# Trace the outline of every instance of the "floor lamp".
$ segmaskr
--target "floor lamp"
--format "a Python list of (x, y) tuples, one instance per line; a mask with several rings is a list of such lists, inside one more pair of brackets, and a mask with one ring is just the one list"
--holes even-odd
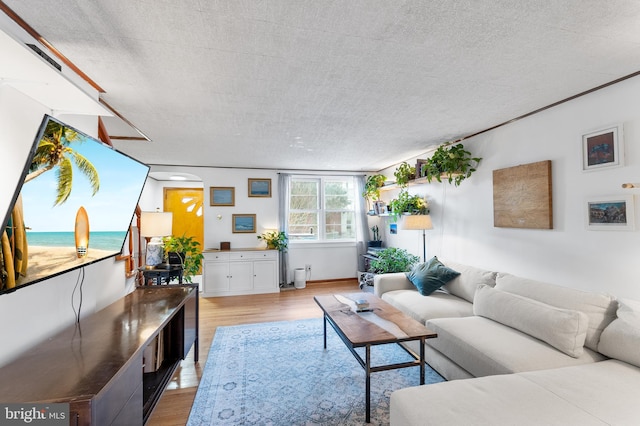
[(423, 244), (423, 261), (426, 262), (426, 235), (425, 231), (433, 228), (432, 222), (429, 214), (426, 215), (410, 215), (404, 216), (403, 222), (402, 229), (407, 230), (422, 230)]

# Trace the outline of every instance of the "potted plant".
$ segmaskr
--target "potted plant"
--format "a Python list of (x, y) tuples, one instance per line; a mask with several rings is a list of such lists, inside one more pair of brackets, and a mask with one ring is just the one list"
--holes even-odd
[(163, 240), (164, 243), (165, 257), (167, 261), (171, 253), (174, 253), (180, 261), (183, 272), (183, 279), (188, 283), (192, 283), (192, 276), (198, 274), (202, 263), (203, 257), (200, 247), (200, 243), (193, 238), (195, 237), (184, 235), (180, 237), (173, 236), (165, 237)]
[(370, 228), (372, 230), (373, 236), (373, 240), (369, 241), (368, 244), (369, 247), (380, 247), (382, 246), (382, 242), (379, 235), (379, 227), (376, 225)]
[(386, 180), (386, 176), (380, 174), (376, 174), (367, 177), (362, 195), (367, 201), (374, 201), (379, 200), (380, 196), (380, 189), (384, 184)]
[(412, 266), (419, 262), (419, 257), (409, 253), (404, 249), (390, 247), (382, 250), (377, 253), (377, 258), (371, 261), (369, 272), (377, 274), (387, 273), (406, 272), (411, 270)]
[(453, 145), (450, 143), (445, 143), (438, 148), (428, 160), (422, 166), (423, 170), (421, 172), (426, 178), (429, 183), (435, 178), (440, 183), (443, 177), (450, 183), (454, 183), (457, 187), (465, 179), (472, 175), (482, 158), (472, 157), (470, 152), (464, 149), (462, 144)]
[(267, 231), (262, 234), (257, 236), (257, 239), (262, 240), (266, 242), (268, 248), (272, 249), (276, 249), (282, 252), (286, 252), (288, 245), (288, 238), (285, 232), (281, 231)]
[(409, 181), (415, 179), (416, 171), (414, 166), (410, 166), (407, 162), (402, 162), (396, 169), (394, 173), (396, 180), (396, 184), (401, 188), (405, 188), (408, 184)]
[(396, 220), (399, 215), (407, 213), (410, 214), (429, 214), (429, 206), (426, 200), (418, 195), (410, 195), (407, 190), (402, 189), (399, 194), (398, 197), (390, 202), (391, 210), (391, 214)]

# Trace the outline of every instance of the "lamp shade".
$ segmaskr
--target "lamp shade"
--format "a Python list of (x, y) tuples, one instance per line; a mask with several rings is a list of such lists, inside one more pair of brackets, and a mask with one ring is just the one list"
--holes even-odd
[(408, 215), (404, 217), (402, 224), (402, 229), (407, 230), (426, 230), (433, 229), (432, 221), (431, 220), (430, 215)]
[(140, 235), (143, 237), (157, 237), (168, 236), (172, 234), (172, 212), (141, 212), (140, 225)]

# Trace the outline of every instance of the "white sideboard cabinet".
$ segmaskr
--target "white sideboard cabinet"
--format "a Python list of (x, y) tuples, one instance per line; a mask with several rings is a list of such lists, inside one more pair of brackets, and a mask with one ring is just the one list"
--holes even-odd
[(272, 293), (279, 291), (278, 264), (278, 251), (263, 249), (235, 249), (226, 251), (216, 250), (204, 250), (202, 295), (205, 297), (238, 295), (247, 294)]

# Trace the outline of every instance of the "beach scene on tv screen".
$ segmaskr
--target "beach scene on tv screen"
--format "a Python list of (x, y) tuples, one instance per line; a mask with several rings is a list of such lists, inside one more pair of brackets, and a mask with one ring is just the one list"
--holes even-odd
[(3, 291), (30, 283), (82, 265), (120, 253), (147, 175), (148, 167), (116, 151), (89, 137), (50, 119), (42, 136), (14, 208), (2, 237)]

